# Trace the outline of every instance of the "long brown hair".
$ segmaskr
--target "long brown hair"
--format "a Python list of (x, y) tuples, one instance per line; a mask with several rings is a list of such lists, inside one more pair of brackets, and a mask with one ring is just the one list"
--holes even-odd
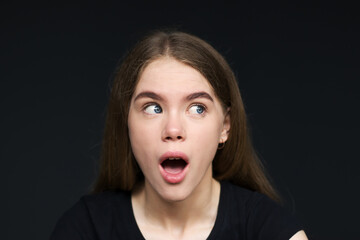
[(110, 96), (103, 139), (100, 171), (93, 192), (118, 189), (131, 191), (136, 183), (143, 180), (143, 175), (133, 155), (129, 139), (127, 123), (130, 101), (142, 72), (147, 65), (156, 59), (166, 56), (171, 57), (196, 69), (208, 80), (217, 96), (225, 109), (230, 108), (231, 125), (228, 139), (223, 149), (218, 150), (213, 161), (213, 177), (218, 180), (227, 180), (237, 185), (263, 193), (278, 201), (278, 196), (265, 174), (264, 169), (255, 152), (251, 143), (248, 130), (245, 110), (235, 76), (226, 61), (214, 48), (204, 41), (192, 35), (181, 32), (167, 32), (159, 31), (151, 34), (136, 44), (134, 48), (130, 51), (116, 71)]

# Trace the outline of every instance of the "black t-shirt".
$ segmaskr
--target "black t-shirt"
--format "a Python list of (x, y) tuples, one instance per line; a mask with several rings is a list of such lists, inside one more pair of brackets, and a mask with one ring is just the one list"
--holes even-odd
[[(290, 238), (302, 228), (291, 215), (265, 195), (245, 189), (227, 182), (221, 182), (221, 187), (220, 198), (217, 215), (214, 226), (207, 239), (210, 240), (220, 239), (231, 240), (252, 240), (259, 239), (284, 240)], [(132, 240), (139, 240), (144, 239), (136, 223), (132, 208), (130, 192), (116, 191), (85, 196), (61, 217), (52, 233), (51, 240), (117, 240), (121, 239)]]

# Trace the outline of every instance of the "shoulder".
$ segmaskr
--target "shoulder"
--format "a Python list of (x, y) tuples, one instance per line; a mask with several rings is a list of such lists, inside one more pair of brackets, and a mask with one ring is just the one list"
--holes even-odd
[(285, 213), (286, 211), (280, 204), (271, 199), (267, 196), (261, 193), (244, 188), (233, 184), (229, 182), (222, 182), (222, 187), (223, 193), (226, 197), (229, 204), (236, 207), (241, 207), (247, 214), (249, 218), (251, 215), (255, 214), (260, 211), (262, 214), (267, 213), (272, 213), (283, 212)]
[(95, 236), (102, 232), (107, 233), (107, 226), (110, 226), (113, 218), (112, 215), (119, 212), (119, 211), (123, 213), (123, 218), (127, 218), (126, 211), (121, 211), (121, 208), (126, 208), (130, 203), (130, 193), (121, 191), (107, 192), (82, 196), (79, 201), (63, 214), (57, 223), (51, 237), (52, 240), (63, 239), (97, 239)]
[(108, 208), (120, 207), (125, 205), (130, 202), (131, 194), (130, 192), (124, 191), (108, 191), (100, 193), (86, 195), (82, 197), (79, 201), (79, 203), (83, 203), (90, 212), (99, 210), (102, 211)]
[(67, 211), (64, 215), (79, 215), (83, 217), (89, 217), (93, 222), (99, 219), (103, 220), (107, 218), (112, 215), (114, 211), (119, 212), (117, 211), (124, 212), (122, 209), (131, 206), (131, 196), (130, 192), (122, 191), (109, 191), (105, 192), (86, 195), (80, 198), (80, 199), (72, 208)]
[(221, 189), (225, 195), (226, 194), (231, 195), (231, 196), (236, 198), (242, 201), (248, 201), (252, 196), (255, 192), (250, 190), (234, 184), (230, 182), (226, 181), (222, 181), (221, 184)]
[(229, 204), (235, 207), (239, 207), (243, 210), (250, 211), (255, 208), (256, 208), (256, 205), (261, 204), (265, 204), (273, 201), (263, 194), (256, 192), (250, 190), (231, 183), (226, 181), (223, 182), (221, 182), (221, 184), (222, 194), (225, 195), (224, 199), (226, 198)]
[(247, 239), (289, 239), (296, 233), (302, 229), (302, 228), (294, 216), (293, 216), (283, 207), (265, 195), (257, 192), (252, 191), (230, 183), (226, 182), (221, 185), (227, 197), (227, 203), (229, 206), (229, 214), (239, 214), (238, 218), (242, 219), (242, 224), (244, 224), (243, 231), (246, 232)]

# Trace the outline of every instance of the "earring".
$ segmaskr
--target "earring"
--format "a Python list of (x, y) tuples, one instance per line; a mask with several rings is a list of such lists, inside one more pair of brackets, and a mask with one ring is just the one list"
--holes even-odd
[(224, 143), (221, 139), (221, 141), (218, 145), (218, 149), (223, 149), (225, 145), (225, 141)]

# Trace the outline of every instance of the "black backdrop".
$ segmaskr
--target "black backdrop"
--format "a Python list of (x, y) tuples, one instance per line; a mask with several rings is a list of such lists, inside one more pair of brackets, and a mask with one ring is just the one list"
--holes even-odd
[(359, 156), (359, 95), (358, 91), (359, 69), (359, 18), (355, 7), (345, 3), (292, 1), (280, 5), (272, 1), (234, 3), (230, 1), (198, 3), (181, 1), (164, 3), (143, 3), (136, 1), (129, 2), (89, 1), (81, 4), (18, 2), (4, 2), (0, 2), (1, 35), (0, 84), (1, 175), (6, 185), (1, 192), (1, 216), (6, 224), (1, 227), (1, 239), (47, 239), (60, 215), (89, 190), (96, 175), (100, 144), (110, 80), (115, 66), (126, 51), (140, 36), (152, 29), (171, 26), (192, 33), (208, 41), (225, 56), (236, 73), (249, 117), (255, 146), (283, 197), (289, 210), (295, 213), (304, 224), (310, 239), (359, 239)]

